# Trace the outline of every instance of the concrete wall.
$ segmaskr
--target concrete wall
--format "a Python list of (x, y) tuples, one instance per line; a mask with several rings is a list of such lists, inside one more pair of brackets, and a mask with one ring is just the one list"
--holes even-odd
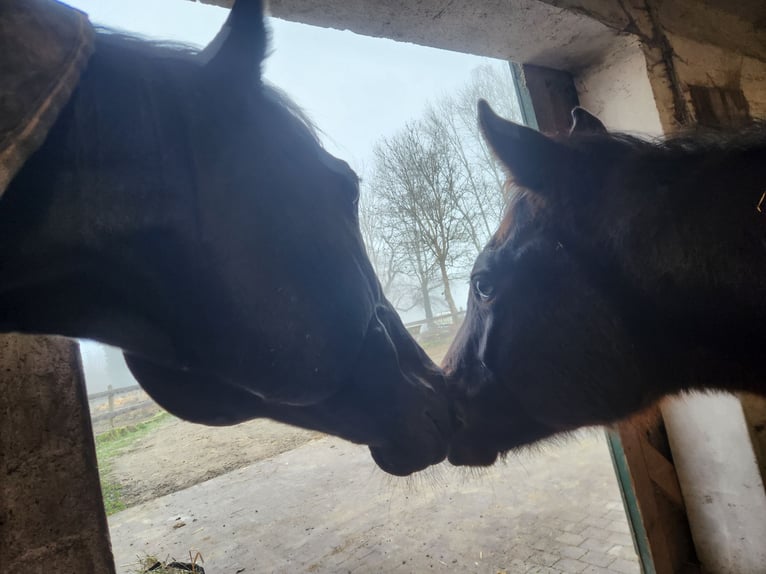
[(581, 105), (599, 117), (608, 129), (656, 136), (662, 134), (662, 127), (648, 77), (645, 58), (637, 39), (625, 36), (616, 40), (605, 58), (593, 65), (582, 70), (574, 79)]
[(53, 572), (109, 574), (114, 572), (108, 531), (102, 500), (87, 402), (76, 342), (58, 338), (5, 335), (0, 337), (0, 571), (12, 573), (33, 573)]
[(584, 14), (614, 29), (630, 33), (640, 32), (648, 37), (654, 36), (645, 26), (647, 17), (661, 22), (665, 32), (761, 59), (766, 59), (766, 3), (760, 0), (641, 0), (630, 2), (615, 0), (540, 0), (543, 2)]
[(687, 85), (697, 85), (713, 87), (740, 88), (749, 104), (751, 115), (755, 118), (766, 119), (766, 61), (712, 45), (699, 42), (675, 35), (667, 35), (675, 53), (673, 61), (679, 79), (683, 84), (685, 99), (692, 115), (691, 101), (688, 95)]

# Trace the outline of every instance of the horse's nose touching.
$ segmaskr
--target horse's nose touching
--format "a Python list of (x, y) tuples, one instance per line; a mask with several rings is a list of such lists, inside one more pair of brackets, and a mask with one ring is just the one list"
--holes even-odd
[(360, 368), (364, 377), (386, 381), (398, 381), (397, 385), (386, 388), (387, 400), (380, 402), (377, 410), (386, 431), (384, 440), (369, 446), (374, 460), (382, 469), (391, 474), (404, 476), (443, 461), (446, 457), (453, 426), (453, 416), (442, 371), (431, 360), (410, 335), (393, 309), (386, 302), (377, 306), (366, 340), (365, 348), (371, 352), (362, 354)]
[(495, 397), (488, 395), (486, 391), (496, 386), (492, 373), (486, 362), (486, 342), (469, 337), (465, 322), (458, 333), (442, 363), (445, 380), (446, 391), (450, 402), (453, 419), (452, 431), (447, 458), (453, 466), (490, 466), (497, 460), (498, 452), (482, 432), (482, 424), (480, 413), (497, 407), (493, 404)]

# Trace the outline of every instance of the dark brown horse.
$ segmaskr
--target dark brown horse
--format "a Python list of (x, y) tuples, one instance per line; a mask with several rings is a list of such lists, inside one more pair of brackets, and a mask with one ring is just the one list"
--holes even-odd
[(614, 423), (668, 395), (691, 389), (766, 392), (766, 131), (761, 127), (729, 136), (700, 133), (653, 142), (607, 132), (599, 121), (580, 108), (574, 111), (575, 124), (569, 138), (555, 140), (497, 117), (485, 102), (480, 102), (479, 115), (483, 134), (517, 187), (500, 228), (478, 258), (473, 269), (466, 319), (444, 362), (462, 426), (456, 433), (448, 456), (454, 464), (483, 465), (494, 463), (498, 453), (582, 426)]
[(201, 55), (100, 32), (96, 39), (95, 51), (74, 95), (38, 152), (25, 164), (0, 201), (0, 332), (40, 333), (92, 339), (120, 347), (138, 381), (164, 408), (185, 419), (211, 425), (232, 424), (256, 417), (268, 417), (370, 445), (374, 459), (388, 472), (404, 475), (444, 459), (449, 419), (441, 374), (413, 340), (384, 296), (365, 252), (357, 222), (358, 179), (346, 163), (326, 153), (296, 107), (261, 80), (260, 67), (267, 46), (260, 2), (239, 0), (218, 39)]

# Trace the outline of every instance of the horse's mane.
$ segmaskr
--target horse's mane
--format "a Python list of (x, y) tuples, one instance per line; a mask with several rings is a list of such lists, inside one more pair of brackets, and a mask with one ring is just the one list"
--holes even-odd
[(544, 206), (545, 202), (543, 198), (538, 194), (536, 194), (523, 187), (515, 187), (509, 179), (506, 183), (506, 195), (507, 199), (500, 225), (498, 229), (489, 240), (488, 247), (495, 249), (500, 247), (510, 236), (514, 228), (515, 228), (525, 220), (533, 216)]
[[(555, 139), (562, 144), (596, 158), (601, 162), (608, 163), (619, 157), (630, 156), (636, 157), (639, 162), (646, 161), (657, 169), (677, 171), (681, 162), (703, 160), (711, 154), (735, 154), (754, 149), (766, 149), (766, 121), (755, 121), (746, 127), (737, 129), (729, 128), (722, 129), (694, 126), (672, 135), (653, 138), (640, 137), (634, 134), (620, 132), (575, 134)], [(506, 182), (507, 201), (499, 228), (488, 243), (489, 247), (496, 248), (503, 244), (519, 224), (531, 217), (546, 205), (545, 198), (522, 187), (516, 187), (510, 177)]]
[(96, 49), (111, 48), (129, 51), (134, 58), (155, 59), (173, 59), (193, 61), (200, 51), (198, 47), (181, 42), (165, 40), (149, 39), (136, 34), (128, 33), (106, 27), (96, 26)]
[(697, 126), (688, 127), (674, 134), (651, 138), (642, 137), (624, 132), (615, 132), (592, 134), (573, 134), (562, 141), (573, 148), (607, 153), (609, 149), (626, 151), (659, 152), (666, 157), (680, 158), (685, 156), (723, 152), (735, 152), (755, 148), (766, 147), (766, 121), (753, 121), (748, 126), (737, 128), (716, 128)]
[[(128, 55), (135, 69), (139, 69), (142, 76), (147, 79), (166, 80), (166, 68), (160, 63), (169, 61), (190, 69), (197, 69), (203, 64), (198, 57), (201, 51), (198, 47), (179, 42), (163, 40), (148, 39), (103, 27), (96, 27), (96, 52), (108, 61), (114, 60), (113, 65), (118, 66)], [(318, 130), (306, 113), (287, 95), (280, 89), (263, 80), (259, 86), (253, 86), (254, 89), (260, 88), (265, 98), (282, 108), (301, 126), (307, 131), (316, 145), (323, 147), (318, 135)]]

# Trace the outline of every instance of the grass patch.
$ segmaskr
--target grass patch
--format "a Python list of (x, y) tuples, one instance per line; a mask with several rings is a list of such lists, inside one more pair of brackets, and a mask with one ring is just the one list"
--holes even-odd
[(132, 425), (116, 428), (101, 434), (95, 437), (98, 468), (105, 510), (108, 516), (127, 508), (121, 498), (121, 487), (111, 476), (112, 464), (114, 459), (123, 450), (171, 419), (170, 415), (163, 411), (146, 421)]

